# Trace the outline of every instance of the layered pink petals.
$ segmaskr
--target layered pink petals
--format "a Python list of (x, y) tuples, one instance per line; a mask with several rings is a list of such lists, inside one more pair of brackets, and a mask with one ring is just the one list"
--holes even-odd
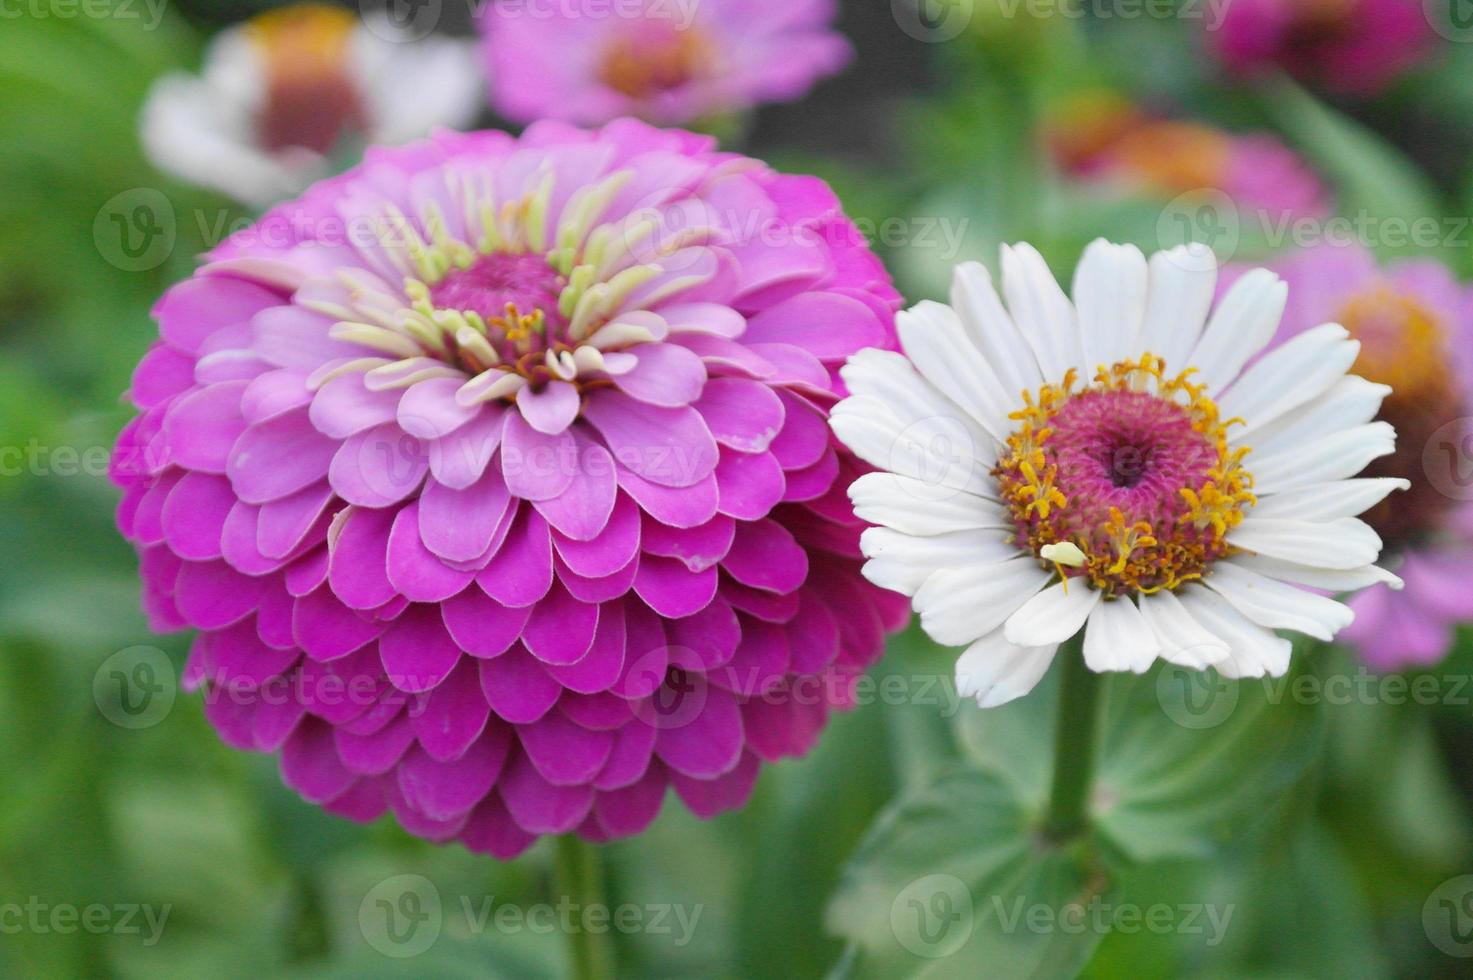
[[(304, 238), (236, 239), (158, 306), (162, 338), (137, 369), (132, 396), (142, 415), (120, 437), (112, 476), (124, 490), (118, 525), (139, 549), (146, 608), (156, 628), (200, 630), (185, 677), (205, 692), (207, 716), (231, 746), (280, 754), (283, 779), (307, 799), (354, 821), (392, 814), (409, 832), (510, 859), (543, 834), (575, 831), (597, 841), (638, 832), (655, 819), (670, 788), (702, 817), (742, 804), (763, 761), (803, 753), (905, 612), (859, 576), (858, 527), (842, 491), (856, 470), (829, 437), (824, 416), (837, 393), (830, 370), (861, 345), (892, 345), (896, 294), (823, 184), (734, 166), (702, 138), (620, 121), (595, 134), (547, 124), (528, 130), (518, 159), (502, 134), (448, 134), (431, 143), (371, 154), (364, 167), (311, 189), (298, 205), (325, 215), (366, 214), (385, 204), (413, 216), (445, 168), (492, 168), (501, 191), (514, 194), (545, 168), (571, 183), (557, 185), (548, 230), (577, 187), (627, 168), (636, 176), (602, 217), (610, 223), (652, 203), (734, 224), (682, 253), (681, 266), (632, 292), (616, 315), (639, 328), (626, 348), (605, 350), (588, 378), (558, 378), (483, 401), (465, 396), (466, 375), (429, 355), (400, 362), (338, 336), (325, 309), (345, 301), (344, 281), (379, 290), (402, 275), (378, 244), (351, 247)], [(732, 201), (811, 233), (750, 243)]]

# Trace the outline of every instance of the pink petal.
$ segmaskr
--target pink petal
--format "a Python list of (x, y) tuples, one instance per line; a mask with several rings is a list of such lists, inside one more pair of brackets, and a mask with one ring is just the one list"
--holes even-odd
[(235, 497), (228, 481), (222, 477), (191, 471), (175, 484), (165, 500), (160, 519), (164, 537), (172, 550), (182, 558), (194, 561), (205, 561), (222, 557), (221, 541), (224, 525), (235, 504)]
[(607, 521), (601, 532), (590, 540), (574, 540), (554, 531), (552, 540), (559, 556), (568, 567), (580, 576), (596, 578), (611, 574), (627, 566), (639, 551), (641, 538), (641, 523), (639, 506), (628, 496), (620, 494), (613, 505)]
[(614, 375), (612, 379), (615, 386), (635, 400), (650, 405), (674, 408), (688, 405), (700, 397), (706, 380), (706, 371), (700, 357), (684, 347), (671, 344), (651, 343), (630, 348), (628, 352), (638, 360), (633, 370)]
[(525, 388), (517, 394), (516, 405), (523, 419), (534, 429), (547, 435), (556, 435), (567, 429), (577, 417), (581, 406), (581, 398), (576, 386), (566, 381), (554, 380), (538, 388)]
[(453, 761), (437, 761), (423, 751), (411, 752), (397, 770), (398, 785), (407, 803), (418, 811), (433, 819), (448, 820), (469, 810), (487, 796), (501, 773), (509, 752), (510, 738), (505, 728), (497, 724), (475, 741), (464, 755)]
[(526, 500), (548, 500), (558, 497), (568, 489), (578, 468), (578, 446), (570, 432), (564, 431), (552, 436), (536, 431), (517, 413), (508, 413), (501, 448), (501, 463), (507, 486), (513, 495)]
[(518, 727), (517, 733), (523, 748), (543, 779), (556, 786), (575, 786), (588, 783), (601, 771), (612, 750), (615, 739), (609, 732), (585, 730), (559, 712), (550, 712), (537, 722)]
[(486, 567), (476, 578), (477, 583), (487, 595), (508, 606), (523, 607), (536, 602), (546, 595), (553, 581), (551, 538), (545, 520), (531, 508), (524, 508), (502, 546)]
[(228, 381), (199, 389), (184, 396), (170, 406), (164, 417), (163, 432), (173, 458), (177, 463), (190, 469), (219, 474), (226, 473), (231, 461), (232, 452), (248, 426), (241, 411), (241, 398), (247, 386), (246, 381)]
[(740, 378), (713, 378), (707, 383), (699, 401), (695, 405), (718, 443), (746, 453), (765, 451), (784, 426), (785, 412), (783, 401), (765, 384)]
[(427, 702), (419, 712), (410, 714), (412, 728), (421, 747), (431, 758), (442, 761), (460, 757), (482, 733), (490, 716), (490, 709), (481, 690), (479, 670), (474, 661), (462, 659), (450, 675), (429, 695)]
[(694, 573), (680, 561), (645, 554), (641, 560), (633, 587), (642, 600), (663, 617), (678, 618), (695, 614), (708, 605), (715, 596), (718, 576), (714, 567)]
[(562, 686), (549, 676), (542, 664), (525, 651), (521, 644), (515, 644), (502, 656), (480, 662), (480, 679), (483, 694), (494, 712), (506, 721), (519, 725), (533, 722), (545, 715), (557, 701), (563, 690)]
[(699, 702), (695, 710), (682, 712), (678, 724), (666, 724), (659, 728), (655, 752), (672, 769), (695, 778), (710, 779), (731, 771), (739, 762), (743, 752), (744, 734), (741, 711), (732, 695), (720, 688), (700, 683), (697, 687), (698, 694), (685, 696)]
[(389, 536), (396, 516), (396, 511), (353, 508), (343, 524), (331, 549), (329, 580), (332, 590), (345, 604), (355, 609), (365, 610), (377, 608), (398, 594), (387, 575), (387, 556)]
[(587, 654), (592, 645), (599, 617), (599, 606), (581, 602), (573, 598), (562, 585), (555, 582), (547, 595), (536, 604), (526, 625), (522, 639), (529, 652), (545, 663), (552, 665), (567, 665), (576, 663)]
[(226, 471), (238, 496), (249, 503), (268, 503), (306, 488), (323, 479), (339, 450), (338, 444), (313, 428), (305, 411), (298, 410), (247, 428), (234, 445)]
[(611, 602), (600, 607), (595, 635), (588, 653), (575, 663), (563, 666), (548, 665), (547, 672), (560, 684), (572, 691), (588, 694), (606, 691), (618, 680), (624, 665), (626, 637), (623, 603)]
[(717, 461), (717, 446), (700, 414), (692, 408), (664, 408), (642, 404), (623, 394), (603, 389), (590, 394), (585, 407), (584, 417), (598, 430), (620, 467), (660, 486), (681, 488), (695, 486), (713, 471)]
[(579, 439), (578, 460), (569, 486), (555, 498), (534, 502), (537, 509), (554, 529), (567, 538), (583, 541), (593, 540), (604, 530), (614, 506), (617, 486), (613, 459), (604, 447)]
[(822, 361), (836, 362), (863, 348), (885, 346), (885, 327), (867, 305), (852, 298), (832, 293), (803, 293), (784, 301), (750, 318), (743, 339), (748, 344), (780, 343), (799, 346)]
[(461, 592), (474, 578), (473, 574), (450, 567), (425, 547), (420, 535), (419, 501), (414, 501), (399, 511), (389, 537), (387, 560), (388, 578), (398, 591), (413, 602), (437, 603)]
[(715, 475), (718, 487), (720, 513), (745, 521), (762, 519), (783, 499), (787, 486), (784, 472), (770, 452), (750, 455), (723, 450)]
[(477, 587), (471, 587), (441, 604), (442, 617), (451, 635), (464, 651), (475, 657), (489, 658), (501, 655), (518, 639), (534, 607), (517, 608), (505, 606), (488, 597)]
[(400, 429), (396, 423), (387, 423), (359, 433), (341, 444), (332, 458), (328, 475), (334, 490), (348, 502), (366, 507), (386, 507), (404, 500), (419, 489), (429, 468), (429, 459), (423, 444)]
[(432, 690), (444, 681), (461, 657), (460, 648), (445, 628), (437, 608), (429, 605), (414, 605), (394, 622), (379, 640), (379, 654), (389, 681), (402, 692), (417, 693)]
[(772, 520), (764, 520), (744, 525), (721, 563), (722, 568), (737, 581), (753, 588), (782, 593), (795, 591), (803, 584), (808, 572), (808, 555), (786, 528)]
[(499, 472), (489, 469), (475, 484), (462, 490), (448, 488), (433, 478), (428, 481), (420, 499), (419, 530), (422, 541), (429, 551), (450, 562), (469, 563), (487, 553), (511, 503), (511, 496)]

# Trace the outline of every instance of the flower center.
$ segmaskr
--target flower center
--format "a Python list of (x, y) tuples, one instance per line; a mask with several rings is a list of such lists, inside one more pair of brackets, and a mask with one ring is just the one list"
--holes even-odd
[(649, 21), (639, 33), (619, 38), (607, 46), (598, 73), (600, 81), (609, 88), (632, 99), (645, 100), (686, 84), (699, 75), (712, 56), (710, 46), (703, 36), (692, 30), (680, 30), (671, 25)]
[(1125, 172), (1155, 191), (1176, 194), (1195, 190), (1222, 188), (1231, 142), (1224, 133), (1204, 126), (1181, 122), (1159, 122), (1143, 126), (1125, 135), (1116, 146), (1114, 153)]
[(1381, 503), (1364, 517), (1391, 547), (1413, 543), (1439, 528), (1453, 502), (1424, 477), (1421, 451), (1446, 422), (1464, 415), (1463, 400), (1449, 363), (1447, 339), (1438, 315), (1414, 298), (1383, 285), (1355, 296), (1343, 305), (1338, 319), (1363, 346), (1353, 370), (1366, 379), (1393, 387), (1383, 404), (1379, 418), (1391, 423), (1397, 431), (1397, 452), (1370, 463), (1364, 476), (1405, 478), (1411, 482), (1411, 489)]
[(347, 372), (362, 372), (369, 390), (404, 388), (435, 377), (463, 380), (455, 400), (465, 407), (493, 400), (514, 400), (520, 391), (556, 379), (587, 387), (610, 383), (610, 377), (633, 369), (638, 361), (625, 349), (665, 338), (664, 320), (628, 305), (703, 281), (699, 274), (668, 281), (660, 294), (651, 283), (667, 272), (661, 262), (673, 248), (703, 242), (706, 231), (695, 229), (667, 243), (648, 244), (660, 225), (654, 216), (631, 215), (621, 226), (600, 224), (602, 214), (633, 178), (633, 171), (620, 170), (577, 192), (555, 224), (548, 219), (555, 175), (549, 170), (529, 176), (527, 191), (502, 200), (485, 173), (446, 173), (447, 205), (458, 218), (454, 229), (439, 201), (424, 202), (413, 220), (392, 203), (363, 216), (380, 260), (396, 272), (391, 277), (344, 269), (312, 286), (298, 302), (335, 321), (329, 336), (366, 349), (365, 356), (334, 361), (308, 380), (314, 389)]
[(1228, 449), (1227, 430), (1234, 420), (1223, 421), (1202, 386), (1190, 382), (1190, 371), (1168, 379), (1161, 360), (1148, 354), (1100, 370), (1091, 384), (1080, 388), (1072, 370), (1062, 383), (1024, 394), (1026, 407), (1012, 416), (1019, 424), (993, 472), (1014, 522), (1016, 544), (1054, 565), (1065, 580), (1078, 577), (1112, 597), (1170, 589), (1203, 577), (1213, 561), (1227, 554), (1226, 535), (1255, 501), (1251, 492), (1252, 478), (1240, 465), (1248, 449)]
[(265, 99), (255, 121), (259, 140), (267, 150), (276, 151), (296, 147), (324, 154), (334, 150), (346, 133), (366, 129), (365, 109), (348, 71), (349, 48), (356, 21), (347, 10), (310, 4), (267, 13), (249, 22), (247, 29), (264, 63)]

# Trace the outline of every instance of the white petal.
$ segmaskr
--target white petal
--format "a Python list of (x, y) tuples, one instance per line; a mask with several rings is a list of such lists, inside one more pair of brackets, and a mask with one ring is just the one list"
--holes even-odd
[(1378, 413), (1383, 400), (1392, 390), (1387, 386), (1372, 383), (1352, 374), (1339, 380), (1323, 395), (1255, 431), (1250, 439), (1241, 438), (1235, 427), (1229, 440), (1232, 445), (1250, 445), (1258, 456), (1267, 456), (1283, 450), (1292, 451), (1297, 447), (1328, 435), (1370, 422)]
[(995, 630), (968, 646), (956, 663), (956, 680), (959, 694), (965, 697), (974, 697), (982, 708), (996, 707), (1018, 698), (1032, 690), (1047, 671), (1057, 650), (1057, 646), (1023, 647), (1010, 643), (1001, 630)]
[(868, 349), (850, 359), (842, 371), (853, 395), (840, 402), (831, 413), (831, 426), (839, 437), (860, 457), (880, 469), (910, 477), (937, 488), (940, 494), (959, 489), (990, 497), (993, 482), (989, 474), (995, 455), (995, 440), (915, 372), (902, 354)]
[(1155, 633), (1160, 644), (1162, 658), (1174, 664), (1195, 669), (1203, 669), (1226, 658), (1230, 652), (1227, 641), (1208, 632), (1194, 619), (1177, 596), (1168, 590), (1142, 597), (1139, 606), (1142, 615)]
[(1089, 616), (1085, 631), (1083, 654), (1087, 667), (1097, 672), (1129, 670), (1141, 674), (1151, 665), (1160, 649), (1159, 640), (1134, 603), (1128, 597), (1097, 603)]
[(870, 561), (864, 566), (864, 575), (877, 585), (912, 596), (931, 574), (939, 569), (969, 568), (982, 575), (979, 569), (1018, 556), (1018, 549), (1004, 539), (1003, 533), (993, 530), (967, 530), (932, 536), (915, 536), (884, 527), (866, 529), (861, 536), (861, 550)]
[(1004, 244), (1002, 252), (1003, 290), (1011, 316), (1035, 355), (1045, 379), (1052, 382), (1060, 382), (1069, 368), (1083, 367), (1083, 356), (1073, 308), (1039, 253), (1030, 245), (1024, 243), (1010, 247)]
[(1072, 290), (1086, 369), (1110, 365), (1138, 354), (1147, 293), (1147, 263), (1139, 249), (1131, 245), (1116, 245), (1097, 238), (1086, 249), (1076, 270)]
[(919, 614), (922, 628), (938, 643), (955, 646), (969, 643), (994, 630), (1013, 614), (1051, 578), (1052, 572), (1041, 569), (1033, 557), (1020, 557), (981, 568), (945, 569), (933, 573), (915, 595), (914, 606)]
[(1387, 422), (1375, 422), (1327, 435), (1295, 447), (1286, 447), (1264, 455), (1250, 454), (1245, 465), (1253, 475), (1255, 492), (1266, 494), (1277, 493), (1312, 483), (1323, 483), (1349, 478), (1361, 472), (1373, 460), (1395, 452), (1395, 431)]
[(1256, 429), (1323, 394), (1345, 375), (1357, 357), (1360, 347), (1358, 342), (1349, 340), (1348, 332), (1337, 324), (1326, 324), (1301, 334), (1269, 353), (1246, 370), (1219, 401), (1222, 418), (1242, 418), (1246, 424), (1234, 434), (1240, 439), (1249, 439)]
[(1292, 649), (1291, 643), (1270, 630), (1251, 622), (1220, 596), (1205, 588), (1190, 588), (1181, 595), (1181, 602), (1188, 614), (1209, 633), (1227, 643), (1230, 651), (1227, 658), (1213, 665), (1224, 677), (1235, 678), (1245, 677), (1282, 676), (1287, 670)]
[(1318, 521), (1357, 516), (1378, 504), (1393, 491), (1410, 489), (1411, 484), (1407, 480), (1395, 478), (1358, 478), (1309, 485), (1261, 497), (1252, 510), (1253, 517)]
[(1272, 629), (1291, 629), (1327, 642), (1354, 620), (1354, 614), (1348, 606), (1327, 597), (1272, 579), (1230, 562), (1220, 562), (1205, 579), (1206, 586), (1219, 593), (1253, 622)]
[(1076, 634), (1084, 625), (1087, 618), (1103, 594), (1076, 580), (1066, 591), (1064, 582), (1060, 581), (1032, 597), (1006, 620), (1006, 635), (1008, 640), (1020, 645), (1041, 646), (1060, 643)]
[(1002, 303), (993, 284), (989, 271), (979, 263), (971, 262), (958, 265), (954, 273), (951, 295), (952, 304), (974, 343), (992, 366), (1005, 393), (1016, 398), (1023, 392), (1037, 389), (1043, 380), (1037, 360)]
[(1258, 554), (1319, 568), (1350, 570), (1376, 562), (1382, 545), (1380, 537), (1363, 521), (1353, 518), (1343, 518), (1328, 522), (1316, 522), (1254, 517), (1250, 516), (1228, 534), (1227, 544)]
[(1189, 358), (1189, 365), (1197, 367), (1210, 392), (1218, 393), (1238, 375), (1245, 363), (1268, 343), (1278, 327), (1287, 298), (1287, 285), (1266, 269), (1254, 269), (1237, 280), (1221, 300), (1208, 322), (1199, 343)]
[(377, 33), (384, 25), (357, 30), (353, 36), (352, 73), (360, 89), (364, 92), (373, 126), (373, 143), (398, 144), (425, 135), (437, 127), (463, 128), (473, 120), (479, 109), (484, 85), (474, 43), (434, 35), (409, 43), (391, 42)]
[(1367, 565), (1347, 570), (1318, 568), (1259, 555), (1241, 554), (1231, 557), (1230, 562), (1279, 580), (1335, 593), (1348, 593), (1379, 584), (1385, 584), (1398, 591), (1404, 587), (1403, 581), (1395, 574), (1377, 565)]
[(262, 150), (256, 145), (251, 121), (243, 105), (234, 103), (204, 80), (179, 73), (164, 77), (155, 84), (144, 107), (140, 135), (149, 157), (159, 168), (195, 184), (226, 193), (235, 200), (263, 208), (297, 192), (316, 175), (313, 160), (303, 160), (297, 166)]
[(848, 491), (858, 517), (871, 524), (884, 526), (915, 535), (937, 535), (957, 531), (983, 529), (1008, 530), (1013, 527), (1011, 518), (1001, 505), (964, 491), (952, 491), (943, 495), (934, 486), (903, 476), (887, 473), (867, 473), (851, 484)]
[(1148, 295), (1141, 338), (1141, 350), (1165, 358), (1169, 374), (1175, 374), (1185, 367), (1200, 338), (1215, 292), (1218, 266), (1211, 248), (1199, 243), (1192, 243), (1154, 254), (1149, 261)]
[(903, 312), (897, 317), (897, 327), (903, 348), (918, 372), (952, 402), (966, 412), (999, 442), (1005, 441), (1014, 427), (1007, 416), (1017, 408), (1017, 396), (1004, 390), (991, 366), (966, 335), (960, 320), (951, 308), (932, 302), (923, 302), (911, 310)]

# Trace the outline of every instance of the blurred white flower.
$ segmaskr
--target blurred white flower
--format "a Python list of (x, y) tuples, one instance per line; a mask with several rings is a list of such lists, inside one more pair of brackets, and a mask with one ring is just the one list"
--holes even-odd
[(415, 41), (385, 23), (369, 26), (347, 9), (305, 3), (272, 11), (222, 32), (208, 47), (201, 76), (178, 72), (159, 79), (145, 104), (141, 122), (143, 145), (157, 167), (184, 180), (222, 192), (243, 203), (261, 208), (293, 195), (330, 172), (334, 156), (357, 155), (365, 145), (405, 143), (439, 126), (461, 127), (473, 120), (481, 104), (483, 85), (472, 43), (438, 36)]

